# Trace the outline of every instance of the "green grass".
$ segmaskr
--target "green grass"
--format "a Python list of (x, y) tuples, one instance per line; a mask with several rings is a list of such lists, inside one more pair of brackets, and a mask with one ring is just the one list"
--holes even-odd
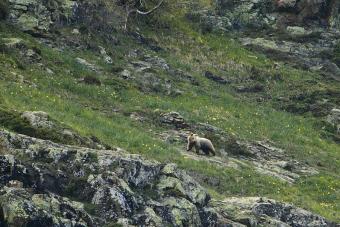
[[(111, 68), (116, 67), (124, 67), (126, 63), (124, 57), (130, 49), (141, 48), (130, 38), (122, 36), (122, 43), (116, 47), (105, 46), (100, 38), (92, 41), (104, 46), (116, 56), (115, 63), (113, 67), (105, 65), (92, 51), (76, 51), (70, 50), (59, 52), (35, 42), (33, 38), (16, 31), (6, 25), (1, 24), (0, 37), (21, 37), (31, 46), (39, 47), (45, 65), (54, 71), (54, 75), (47, 75), (45, 70), (35, 65), (27, 65), (23, 68), (19, 67), (20, 59), (16, 53), (0, 52), (0, 106), (4, 109), (20, 112), (28, 110), (39, 110), (48, 112), (51, 117), (71, 127), (84, 136), (94, 135), (107, 144), (124, 148), (130, 152), (163, 162), (175, 162), (182, 168), (200, 175), (218, 179), (220, 184), (214, 187), (205, 185), (215, 197), (232, 196), (264, 196), (293, 203), (318, 213), (334, 221), (340, 221), (338, 214), (340, 201), (340, 150), (339, 145), (322, 137), (323, 129), (314, 127), (319, 120), (310, 116), (293, 115), (273, 108), (272, 102), (254, 103), (246, 97), (235, 94), (232, 88), (215, 84), (202, 76), (203, 72), (208, 70), (237, 79), (247, 78), (254, 66), (259, 70), (259, 80), (265, 80), (274, 73), (280, 73), (283, 81), (269, 80), (270, 93), (277, 97), (290, 91), (290, 84), (300, 85), (313, 90), (306, 84), (306, 80), (318, 78), (318, 75), (286, 67), (281, 68), (279, 72), (271, 67), (273, 62), (265, 56), (246, 50), (230, 38), (212, 34), (201, 35), (195, 28), (177, 16), (184, 12), (180, 12), (164, 19), (164, 23), (172, 25), (173, 30), (160, 33), (149, 31), (144, 32), (172, 51), (165, 51), (158, 53), (174, 67), (178, 67), (188, 72), (201, 83), (199, 87), (183, 84), (177, 84), (185, 92), (183, 96), (171, 97), (155, 93), (142, 93), (131, 84), (116, 77)], [(301, 162), (306, 162), (320, 171), (319, 175), (299, 179), (295, 184), (289, 185), (274, 178), (258, 174), (253, 169), (244, 167), (240, 170), (215, 166), (207, 162), (184, 159), (179, 153), (178, 147), (173, 147), (157, 138), (154, 134), (165, 129), (150, 121), (142, 123), (131, 120), (128, 113), (141, 112), (153, 117), (158, 111), (177, 111), (192, 122), (205, 122), (219, 127), (238, 138), (248, 140), (258, 140), (269, 139), (282, 148), (290, 155)], [(92, 86), (78, 83), (76, 79), (95, 74), (76, 63), (75, 57), (81, 57), (102, 67), (102, 73), (94, 75), (104, 82), (102, 86)], [(25, 80), (35, 83), (37, 87), (16, 81), (13, 73), (24, 76)], [(14, 131), (17, 122), (0, 125)], [(324, 86), (336, 88), (340, 85), (331, 85), (321, 82), (316, 87)], [(119, 113), (112, 113), (113, 108), (122, 109)], [(144, 48), (145, 53), (151, 51)]]

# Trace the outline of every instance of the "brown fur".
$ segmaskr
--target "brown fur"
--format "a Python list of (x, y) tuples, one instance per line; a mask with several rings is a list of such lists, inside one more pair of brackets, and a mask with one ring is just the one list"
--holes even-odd
[(216, 155), (215, 150), (215, 149), (212, 143), (209, 139), (203, 138), (200, 137), (196, 134), (191, 133), (188, 137), (187, 140), (188, 142), (187, 147), (187, 151), (189, 151), (194, 147), (197, 154), (199, 154), (199, 150), (201, 150), (207, 155), (211, 154), (210, 153), (214, 156)]

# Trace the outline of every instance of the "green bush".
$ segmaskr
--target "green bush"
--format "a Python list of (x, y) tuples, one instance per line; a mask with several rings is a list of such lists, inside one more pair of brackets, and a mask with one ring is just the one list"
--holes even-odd
[(8, 17), (9, 10), (8, 5), (8, 1), (6, 0), (1, 0), (0, 3), (0, 20), (2, 20), (6, 19), (7, 15)]

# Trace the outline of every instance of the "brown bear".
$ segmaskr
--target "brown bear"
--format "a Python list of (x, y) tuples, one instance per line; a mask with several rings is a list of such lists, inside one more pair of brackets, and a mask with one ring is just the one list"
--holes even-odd
[(199, 150), (201, 150), (207, 155), (209, 155), (211, 152), (214, 157), (216, 155), (215, 150), (215, 149), (212, 143), (209, 139), (203, 138), (200, 137), (196, 134), (191, 133), (187, 138), (188, 143), (187, 146), (187, 151), (189, 151), (194, 147), (197, 154), (199, 154)]

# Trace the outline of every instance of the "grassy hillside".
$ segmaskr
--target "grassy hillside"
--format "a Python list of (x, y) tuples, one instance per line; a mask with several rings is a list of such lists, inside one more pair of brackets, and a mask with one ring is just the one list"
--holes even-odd
[[(41, 57), (40, 64), (26, 63), (19, 50), (9, 51), (3, 48), (0, 54), (0, 109), (14, 113), (29, 110), (45, 111), (54, 119), (72, 127), (82, 135), (94, 135), (109, 145), (121, 147), (131, 152), (164, 162), (174, 162), (191, 173), (219, 180), (220, 184), (213, 186), (201, 181), (215, 197), (234, 196), (265, 196), (294, 204), (308, 209), (334, 221), (340, 222), (340, 146), (326, 136), (327, 132), (320, 125), (321, 120), (308, 114), (298, 115), (286, 112), (277, 107), (275, 98), (294, 92), (313, 92), (320, 89), (331, 90), (340, 90), (340, 83), (323, 81), (321, 75), (291, 68), (285, 65), (276, 70), (273, 66), (274, 62), (263, 55), (249, 51), (243, 48), (231, 37), (214, 34), (202, 34), (198, 32), (196, 26), (185, 19), (184, 12), (169, 11), (153, 28), (141, 25), (144, 36), (151, 38), (162, 50), (158, 52), (153, 51), (148, 45), (138, 44), (133, 37), (119, 32), (115, 35), (120, 41), (118, 45), (111, 46), (99, 36), (91, 41), (94, 46), (103, 45), (113, 56), (113, 65), (105, 64), (98, 53), (90, 49), (67, 48), (62, 51), (48, 46), (29, 35), (19, 32), (8, 24), (0, 23), (0, 38), (21, 38), (27, 47), (38, 51)], [(179, 150), (184, 149), (184, 143), (171, 145), (160, 140), (155, 134), (164, 131), (163, 127), (151, 120), (159, 111), (163, 112), (176, 111), (192, 122), (202, 122), (217, 126), (239, 139), (248, 140), (270, 140), (285, 151), (292, 157), (317, 169), (320, 174), (310, 177), (301, 177), (294, 185), (283, 182), (273, 177), (261, 175), (248, 167), (237, 169), (216, 166), (208, 162), (191, 160), (180, 155)], [(133, 49), (138, 49), (147, 54), (163, 57), (173, 67), (180, 68), (198, 81), (199, 87), (181, 81), (174, 85), (184, 93), (177, 96), (170, 96), (160, 92), (143, 92), (130, 82), (117, 76), (117, 69), (127, 67), (127, 55)], [(265, 85), (265, 93), (252, 95), (236, 93), (234, 85), (221, 85), (204, 77), (205, 71), (226, 75), (231, 79), (240, 83), (252, 74), (256, 77), (248, 83), (260, 83)], [(94, 72), (76, 62), (77, 57), (83, 58), (99, 67), (99, 72)], [(78, 79), (92, 75), (101, 81), (101, 86), (79, 83)], [(130, 113), (139, 113), (148, 120), (142, 122), (131, 119)], [(60, 35), (70, 36), (72, 29), (65, 28)], [(163, 71), (155, 69), (160, 77), (168, 77)], [(6, 122), (0, 122), (3, 127), (14, 129)], [(258, 98), (269, 97), (266, 101), (257, 102)], [(53, 74), (46, 73), (46, 68), (52, 70)]]

